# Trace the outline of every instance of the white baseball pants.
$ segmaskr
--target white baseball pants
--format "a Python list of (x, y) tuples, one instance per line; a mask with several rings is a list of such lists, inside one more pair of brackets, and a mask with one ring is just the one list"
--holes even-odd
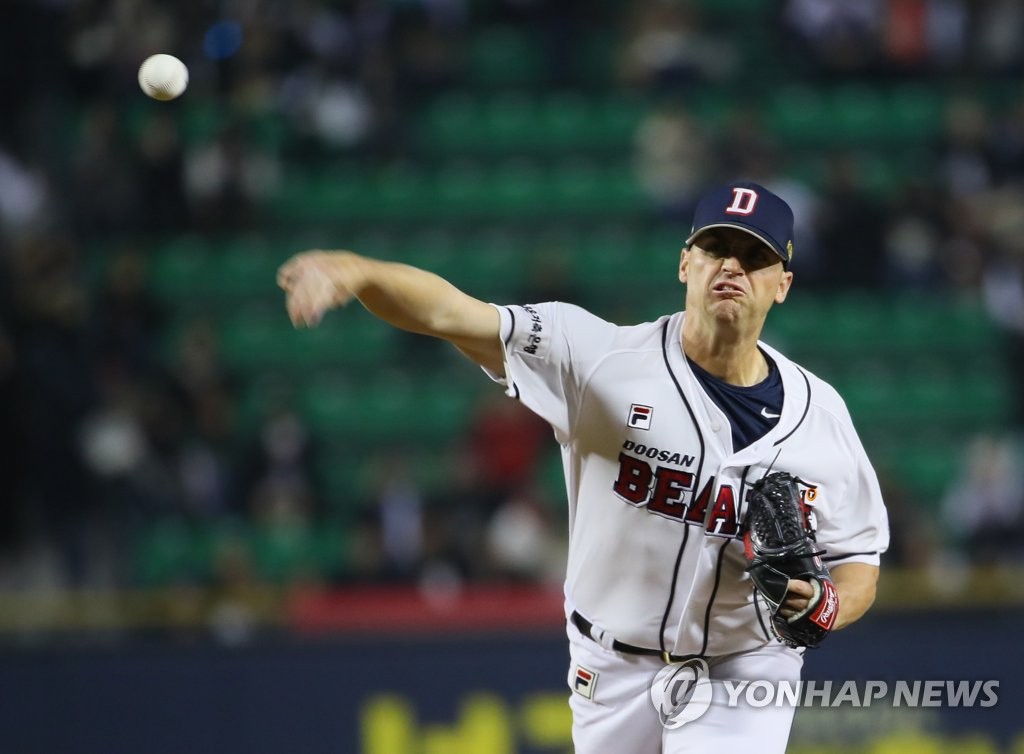
[[(796, 706), (790, 703), (764, 703), (767, 684), (795, 687), (799, 680), (803, 660), (802, 653), (775, 642), (749, 652), (708, 659), (710, 702), (699, 716), (678, 725), (679, 716), (665, 721), (665, 710), (671, 711), (671, 704), (655, 707), (664, 695), (657, 693), (652, 701), (651, 688), (658, 678), (666, 678), (666, 665), (659, 658), (619, 653), (605, 648), (584, 635), (570, 622), (568, 626), (571, 662), (569, 671), (570, 705), (573, 715), (573, 738), (576, 754), (708, 754), (718, 752), (758, 750), (759, 754), (784, 754)], [(692, 711), (703, 709), (695, 693), (690, 702)]]

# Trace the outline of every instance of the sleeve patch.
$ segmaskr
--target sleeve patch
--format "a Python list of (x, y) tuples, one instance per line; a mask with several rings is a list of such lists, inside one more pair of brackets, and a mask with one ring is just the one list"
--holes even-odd
[(514, 325), (509, 346), (512, 351), (539, 358), (543, 358), (547, 356), (549, 349), (550, 326), (546, 323), (539, 311), (533, 306), (528, 305), (521, 307), (526, 316), (522, 321), (518, 318), (513, 319)]

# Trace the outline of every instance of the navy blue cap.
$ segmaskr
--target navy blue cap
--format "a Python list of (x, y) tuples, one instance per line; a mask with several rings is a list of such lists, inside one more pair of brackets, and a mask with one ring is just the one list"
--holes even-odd
[(788, 269), (793, 253), (794, 215), (788, 204), (778, 196), (755, 182), (735, 182), (713, 189), (701, 199), (695, 211), (693, 228), (686, 242), (688, 247), (701, 232), (714, 228), (736, 228), (750, 233), (769, 246), (782, 259), (784, 267)]

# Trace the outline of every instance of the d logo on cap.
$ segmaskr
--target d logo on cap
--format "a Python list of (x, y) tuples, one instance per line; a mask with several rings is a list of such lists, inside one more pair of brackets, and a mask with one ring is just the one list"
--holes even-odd
[(757, 203), (758, 195), (754, 190), (746, 188), (734, 187), (732, 203), (724, 211), (729, 214), (749, 215), (753, 213)]

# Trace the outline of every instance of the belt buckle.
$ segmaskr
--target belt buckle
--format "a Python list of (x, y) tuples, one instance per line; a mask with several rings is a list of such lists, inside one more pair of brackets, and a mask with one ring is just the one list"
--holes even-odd
[(673, 664), (672, 656), (670, 652), (664, 649), (661, 653), (661, 657), (662, 661), (666, 664)]

